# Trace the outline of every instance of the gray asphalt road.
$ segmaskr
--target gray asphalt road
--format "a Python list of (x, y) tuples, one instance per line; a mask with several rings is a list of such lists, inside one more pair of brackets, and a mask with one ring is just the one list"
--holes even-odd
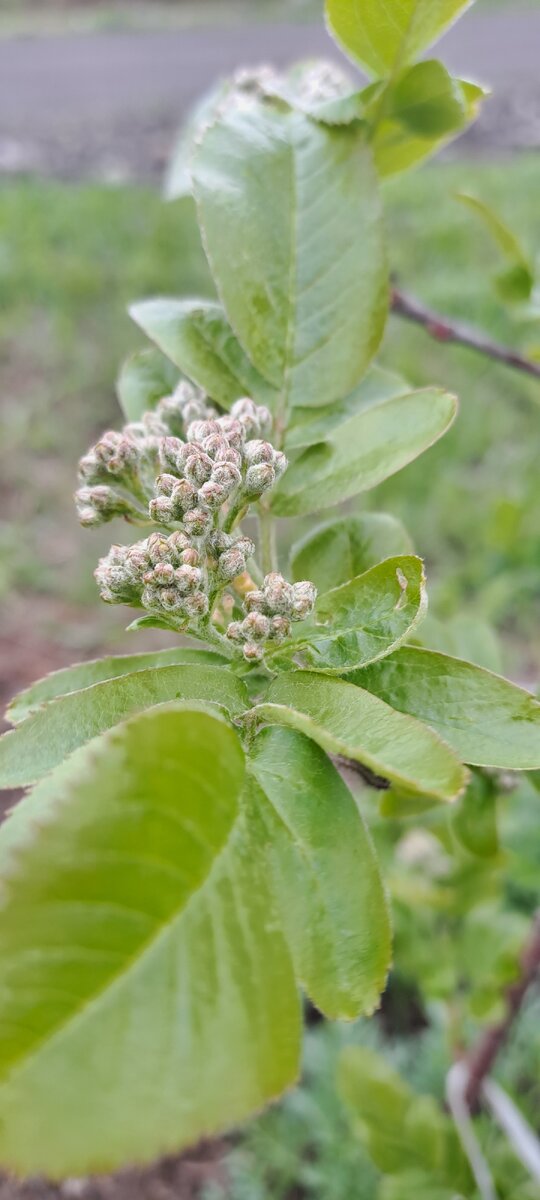
[[(271, 61), (281, 66), (301, 56), (338, 54), (321, 25), (277, 26), (256, 25), (248, 27), (155, 33), (117, 33), (0, 41), (0, 171), (34, 169), (62, 175), (148, 175), (158, 170), (167, 154), (174, 129), (191, 102), (220, 75), (225, 75), (241, 64)], [(507, 148), (540, 144), (540, 81), (537, 73), (540, 48), (540, 12), (513, 11), (504, 13), (470, 15), (455, 27), (439, 45), (445, 60), (455, 71), (492, 85), (496, 95), (471, 145)]]

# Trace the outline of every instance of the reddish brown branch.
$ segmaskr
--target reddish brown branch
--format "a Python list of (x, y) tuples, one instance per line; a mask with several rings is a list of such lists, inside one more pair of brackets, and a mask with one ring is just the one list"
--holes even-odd
[(523, 954), (520, 977), (506, 992), (506, 1013), (499, 1023), (489, 1028), (485, 1031), (478, 1044), (469, 1055), (468, 1063), (469, 1071), (469, 1081), (466, 1093), (466, 1100), (472, 1112), (478, 1108), (483, 1082), (490, 1073), (499, 1054), (523, 1005), (528, 990), (540, 971), (540, 912), (535, 919), (531, 938)]
[(391, 296), (391, 308), (396, 315), (421, 326), (434, 338), (440, 342), (460, 344), (484, 356), (534, 377), (540, 380), (540, 365), (509, 348), (494, 341), (484, 334), (458, 321), (454, 321), (426, 308), (414, 298), (398, 289), (393, 289)]

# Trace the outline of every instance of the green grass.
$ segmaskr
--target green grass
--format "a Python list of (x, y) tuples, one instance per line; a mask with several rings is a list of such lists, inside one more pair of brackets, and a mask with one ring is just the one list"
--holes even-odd
[[(122, 526), (99, 535), (79, 532), (70, 501), (77, 458), (103, 427), (118, 421), (113, 384), (120, 361), (140, 340), (125, 312), (128, 301), (154, 293), (209, 293), (211, 286), (188, 203), (166, 206), (152, 190), (27, 182), (5, 185), (0, 191), (0, 367), (2, 390), (2, 512), (0, 516), (0, 591), (53, 597), (71, 604), (90, 605), (88, 623), (76, 621), (75, 640), (88, 638), (97, 618), (92, 568), (103, 547), (126, 534)], [(495, 367), (465, 351), (435, 344), (422, 332), (393, 319), (382, 357), (417, 383), (438, 382), (460, 394), (462, 412), (453, 430), (438, 446), (366, 499), (369, 506), (386, 506), (404, 517), (428, 563), (432, 596), (443, 615), (465, 605), (490, 617), (506, 635), (510, 650), (508, 668), (529, 678), (539, 669), (540, 655), (534, 611), (540, 585), (539, 476), (537, 468), (538, 386), (513, 372)], [(470, 319), (510, 341), (538, 340), (537, 332), (508, 319), (491, 289), (493, 248), (466, 211), (451, 199), (452, 190), (463, 185), (490, 199), (525, 237), (533, 235), (540, 175), (539, 161), (524, 158), (504, 167), (438, 166), (386, 188), (393, 263), (404, 285), (444, 311)], [(101, 608), (101, 629), (110, 636), (123, 628), (125, 613)]]

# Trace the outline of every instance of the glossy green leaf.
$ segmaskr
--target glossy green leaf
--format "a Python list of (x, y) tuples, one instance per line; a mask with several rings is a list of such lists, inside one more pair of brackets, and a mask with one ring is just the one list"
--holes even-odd
[(283, 407), (325, 405), (348, 394), (360, 381), (381, 340), (387, 314), (388, 292), (380, 202), (371, 151), (360, 123), (345, 127), (328, 128), (279, 103), (253, 104), (250, 108), (232, 108), (205, 133), (195, 154), (193, 172), (196, 198), (208, 259), (228, 318), (255, 367), (282, 393)]
[(259, 809), (267, 834), (267, 850), (283, 926), (291, 948), (296, 973), (314, 1004), (330, 1018), (349, 1019), (374, 1011), (383, 990), (391, 958), (391, 933), (387, 903), (370, 837), (353, 797), (323, 751), (307, 738), (290, 729), (266, 729), (255, 738), (250, 757), (250, 768), (261, 790)]
[(469, 784), (464, 794), (459, 800), (452, 813), (452, 829), (457, 840), (468, 852), (479, 858), (492, 858), (498, 853), (499, 845), (497, 822), (497, 807), (496, 788), (493, 780), (477, 772), (472, 772)]
[(471, 4), (473, 0), (383, 0), (326, 0), (327, 18), (330, 30), (347, 53), (371, 75), (382, 77), (418, 58)]
[(248, 705), (247, 693), (242, 682), (229, 671), (214, 665), (180, 665), (145, 670), (111, 679), (55, 699), (29, 717), (24, 723), (0, 738), (0, 788), (16, 788), (33, 783), (55, 767), (78, 747), (133, 714), (175, 699), (206, 701), (222, 707), (234, 715), (240, 715)]
[(192, 649), (180, 646), (176, 646), (170, 649), (126, 656), (104, 658), (81, 663), (53, 672), (16, 695), (9, 705), (6, 716), (12, 724), (18, 724), (47, 702), (61, 696), (84, 689), (94, 684), (147, 669), (178, 665), (195, 665), (222, 664), (226, 661), (218, 652), (202, 649)]
[(253, 367), (230, 327), (219, 304), (204, 301), (164, 299), (142, 301), (130, 307), (130, 314), (135, 322), (186, 375), (206, 391), (209, 396), (224, 408), (229, 408), (237, 399), (247, 395), (272, 407), (275, 401), (273, 390)]
[(296, 671), (279, 676), (270, 685), (265, 702), (252, 710), (261, 721), (296, 729), (310, 737), (330, 754), (340, 755), (363, 764), (378, 776), (391, 782), (404, 791), (424, 795), (436, 802), (454, 800), (466, 784), (467, 774), (448, 747), (427, 727), (394, 711), (387, 705), (349, 682), (306, 671)]
[(367, 689), (401, 712), (408, 713), (429, 725), (449, 743), (464, 762), (477, 766), (519, 770), (536, 769), (540, 766), (540, 702), (523, 690), (502, 678), (472, 664), (431, 651), (410, 647), (403, 647), (387, 659), (372, 665), (353, 676), (358, 685)]
[(171, 394), (179, 380), (179, 372), (168, 359), (156, 349), (150, 348), (134, 354), (124, 362), (117, 381), (117, 395), (124, 414), (128, 422), (139, 422), (145, 411), (153, 409), (161, 399)]
[(388, 559), (346, 583), (319, 596), (312, 619), (302, 624), (290, 648), (280, 647), (279, 654), (290, 653), (300, 666), (329, 673), (342, 673), (378, 659), (390, 653), (409, 636), (422, 619), (427, 605), (423, 561), (415, 556), (400, 556)]
[(285, 447), (287, 452), (315, 444), (324, 439), (350, 418), (391, 398), (411, 392), (408, 383), (399, 375), (377, 366), (372, 366), (357, 388), (344, 399), (330, 405), (317, 408), (296, 408), (291, 417), (291, 423), (286, 432)]
[(455, 397), (439, 389), (426, 389), (400, 396), (370, 408), (342, 424), (324, 440), (292, 458), (290, 465), (273, 494), (272, 508), (278, 516), (306, 515), (332, 506), (370, 489), (401, 469), (425, 451), (447, 431), (456, 416), (457, 404)]
[(0, 876), (3, 892), (0, 927), (3, 987), (0, 992), (0, 1160), (4, 1166), (25, 1174), (78, 1175), (109, 1170), (129, 1162), (147, 1162), (244, 1119), (295, 1080), (300, 1039), (298, 1001), (288, 952), (275, 915), (259, 847), (254, 840), (241, 797), (245, 760), (235, 731), (214, 715), (174, 705), (140, 715), (83, 748), (20, 804), (0, 832)]
[(387, 558), (402, 554), (409, 554), (412, 550), (411, 540), (402, 523), (388, 513), (365, 513), (358, 516), (344, 517), (322, 524), (292, 547), (290, 562), (293, 581), (310, 579), (321, 593), (355, 578)]

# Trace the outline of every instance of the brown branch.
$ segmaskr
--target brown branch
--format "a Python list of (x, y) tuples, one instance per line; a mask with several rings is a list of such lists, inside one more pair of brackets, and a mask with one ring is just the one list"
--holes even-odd
[(468, 1057), (469, 1079), (466, 1094), (466, 1099), (471, 1112), (478, 1109), (483, 1083), (491, 1071), (497, 1058), (507, 1039), (513, 1025), (521, 1010), (528, 991), (540, 971), (540, 911), (535, 918), (531, 937), (522, 957), (520, 978), (506, 992), (506, 1013), (499, 1023), (488, 1028)]
[(540, 380), (540, 365), (517, 352), (494, 341), (484, 334), (467, 325), (443, 316), (425, 307), (413, 297), (397, 289), (393, 289), (391, 295), (391, 309), (396, 315), (421, 326), (437, 341), (462, 345), (484, 356), (534, 377)]

